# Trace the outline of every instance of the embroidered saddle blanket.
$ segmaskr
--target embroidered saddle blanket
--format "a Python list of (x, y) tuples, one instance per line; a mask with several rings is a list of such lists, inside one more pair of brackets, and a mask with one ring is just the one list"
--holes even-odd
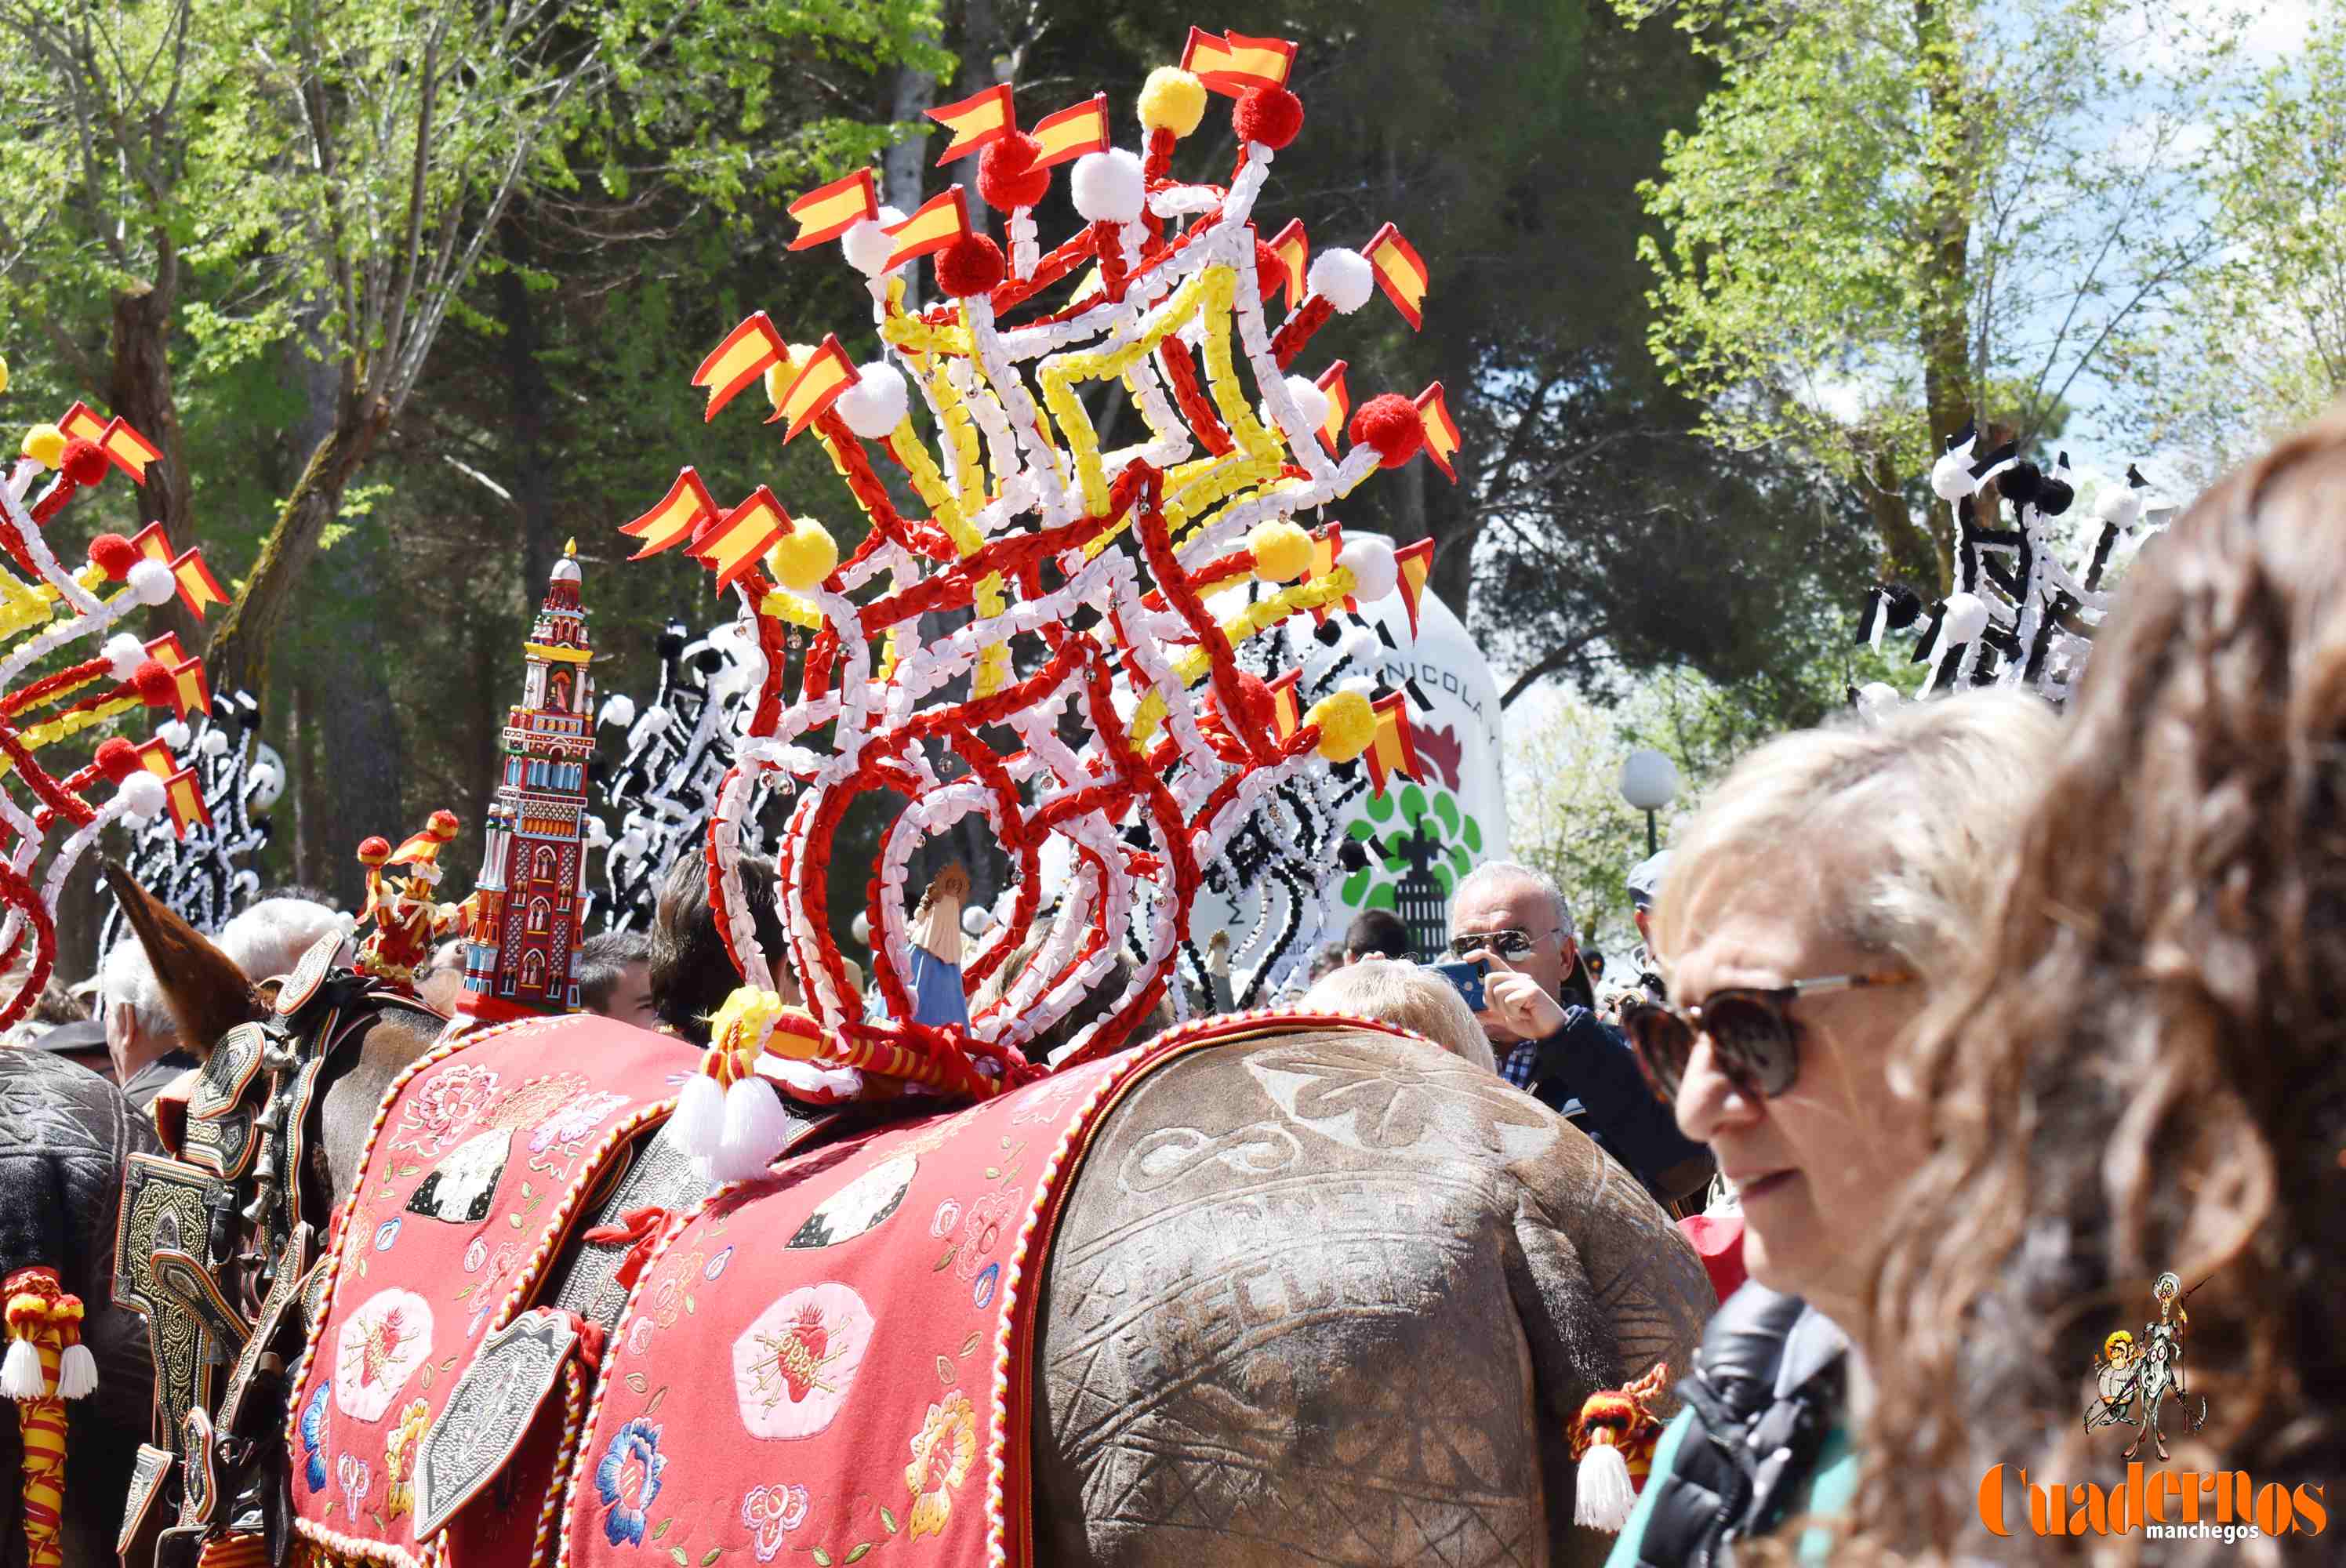
[[(519, 1021), (436, 1045), (396, 1080), (378, 1111), (362, 1159), (362, 1183), (339, 1210), (321, 1313), (312, 1321), (295, 1376), (288, 1433), (293, 1532), (322, 1555), (421, 1567), (424, 1554), (415, 1531), (418, 1448), (482, 1346), (508, 1329), (602, 1189), (620, 1179), (699, 1057), (689, 1044), (585, 1014)], [(551, 1453), (540, 1489), (552, 1489)]]

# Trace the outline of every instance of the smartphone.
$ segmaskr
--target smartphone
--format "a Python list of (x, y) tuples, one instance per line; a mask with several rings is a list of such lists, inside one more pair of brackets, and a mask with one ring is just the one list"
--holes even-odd
[(1485, 1008), (1484, 978), (1487, 972), (1487, 961), (1478, 960), (1473, 962), (1454, 961), (1424, 965), (1454, 987), (1465, 1002), (1470, 1012), (1479, 1013)]

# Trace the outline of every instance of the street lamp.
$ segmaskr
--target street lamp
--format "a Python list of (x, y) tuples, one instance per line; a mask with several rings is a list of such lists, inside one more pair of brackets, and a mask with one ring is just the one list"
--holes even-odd
[(1679, 778), (1670, 759), (1656, 749), (1641, 748), (1629, 754), (1620, 769), (1619, 792), (1632, 808), (1645, 812), (1647, 822), (1647, 851), (1649, 856), (1658, 851), (1656, 813), (1674, 800), (1679, 789)]

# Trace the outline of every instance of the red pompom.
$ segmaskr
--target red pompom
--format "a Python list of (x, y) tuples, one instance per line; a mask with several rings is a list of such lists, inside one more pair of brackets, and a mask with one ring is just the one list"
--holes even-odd
[(136, 747), (118, 736), (100, 743), (94, 759), (102, 776), (117, 784), (142, 769), (143, 765)]
[(1260, 297), (1267, 300), (1283, 286), (1287, 275), (1285, 264), (1268, 243), (1258, 239), (1255, 243), (1255, 260)]
[(981, 151), (978, 176), (978, 193), (990, 206), (1004, 211), (1037, 205), (1049, 191), (1050, 169), (1032, 167), (1043, 149), (1038, 140), (1026, 133), (1015, 132), (987, 146)]
[(392, 845), (383, 838), (378, 835), (367, 837), (357, 848), (357, 857), (362, 864), (370, 868), (381, 867), (387, 860), (392, 851)]
[(1260, 143), (1275, 150), (1286, 147), (1300, 130), (1303, 121), (1303, 109), (1299, 97), (1282, 87), (1266, 87), (1250, 89), (1239, 97), (1233, 112), (1233, 127), (1241, 143)]
[(1395, 468), (1408, 462), (1418, 451), (1423, 443), (1423, 430), (1418, 408), (1408, 399), (1393, 392), (1377, 396), (1361, 406), (1353, 414), (1348, 429), (1353, 444), (1368, 444), (1380, 453), (1382, 467)]
[(173, 707), (176, 691), (176, 682), (169, 670), (158, 661), (151, 658), (142, 662), (137, 667), (132, 678), (132, 683), (142, 702), (151, 708)]
[(973, 234), (966, 235), (938, 254), (935, 260), (935, 280), (941, 292), (951, 298), (964, 298), (988, 292), (1006, 277), (1006, 265), (1001, 248), (987, 236)]
[(124, 536), (110, 533), (97, 535), (90, 541), (87, 553), (90, 560), (103, 570), (109, 580), (118, 582), (126, 580), (129, 571), (141, 557), (137, 548)]
[(65, 475), (77, 486), (93, 486), (104, 480), (108, 465), (107, 455), (99, 447), (87, 440), (75, 439), (68, 442), (63, 453), (61, 466)]

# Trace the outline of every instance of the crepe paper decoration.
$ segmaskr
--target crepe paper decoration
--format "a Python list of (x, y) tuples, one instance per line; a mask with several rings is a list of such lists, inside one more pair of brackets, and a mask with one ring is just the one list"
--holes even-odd
[(1431, 278), (1427, 269), (1416, 251), (1392, 223), (1382, 227), (1362, 252), (1373, 266), (1377, 284), (1414, 331), (1423, 329), (1423, 306)]
[(1460, 433), (1448, 411), (1442, 383), (1436, 381), (1414, 400), (1421, 415), (1424, 431), (1424, 448), (1429, 457), (1454, 484), (1458, 481), (1452, 459), (1462, 445)]
[[(132, 831), (124, 864), (134, 881), (202, 932), (214, 934), (257, 897), (261, 883), (251, 861), (270, 837), (270, 810), (287, 784), (276, 763), (262, 758), (260, 708), (250, 694), (240, 691), (213, 698), (183, 743), (189, 760), (184, 769), (160, 738), (135, 748), (137, 763), (164, 785), (167, 810)], [(99, 936), (100, 959), (120, 941), (134, 940), (118, 905), (109, 897)], [(165, 654), (157, 645), (169, 642), (170, 662), (177, 662), (177, 639), (167, 634), (146, 646), (159, 660)], [(185, 777), (192, 785), (195, 800), (174, 789), (171, 781)]]
[(1098, 93), (1088, 100), (1054, 113), (1036, 123), (1030, 132), (1040, 147), (1032, 167), (1046, 169), (1090, 153), (1105, 151), (1111, 146), (1106, 93)]
[(927, 116), (952, 132), (948, 144), (935, 163), (937, 167), (978, 151), (1016, 131), (1015, 114), (1009, 83), (994, 86), (956, 103), (927, 110)]
[(717, 413), (740, 392), (760, 381), (769, 367), (789, 359), (789, 349), (763, 311), (748, 317), (705, 357), (692, 377), (693, 385), (708, 389), (709, 395), (703, 422), (712, 422)]
[(860, 222), (880, 216), (876, 185), (872, 170), (866, 168), (801, 196), (789, 204), (788, 212), (800, 225), (799, 233), (787, 247), (795, 252), (842, 236)]
[(923, 205), (903, 222), (886, 229), (893, 243), (886, 263), (889, 271), (912, 260), (941, 251), (970, 233), (964, 188), (956, 184)]
[(766, 423), (788, 419), (784, 441), (794, 440), (808, 424), (828, 409), (860, 379), (835, 335), (829, 335), (791, 380)]
[(1232, 97), (1259, 87), (1285, 87), (1298, 46), (1292, 42), (1273, 38), (1258, 38), (1234, 33), (1220, 36), (1192, 26), (1182, 61), (1182, 68), (1194, 74), (1208, 88)]

